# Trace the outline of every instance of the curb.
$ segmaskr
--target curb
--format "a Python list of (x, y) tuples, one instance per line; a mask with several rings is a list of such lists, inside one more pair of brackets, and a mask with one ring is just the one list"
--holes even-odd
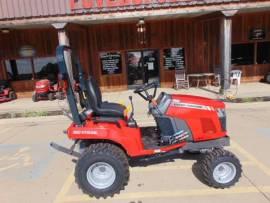
[(261, 102), (269, 102), (270, 100), (270, 96), (264, 96), (262, 97), (246, 97), (242, 98), (224, 99), (222, 101), (230, 103), (246, 103)]
[(49, 111), (43, 112), (45, 111), (40, 112), (42, 111), (25, 112), (17, 112), (3, 113), (1, 114), (0, 112), (0, 119), (6, 119), (19, 118), (26, 117), (24, 118), (37, 117), (54, 116), (59, 115), (63, 115), (63, 111), (59, 110), (52, 110), (54, 111)]

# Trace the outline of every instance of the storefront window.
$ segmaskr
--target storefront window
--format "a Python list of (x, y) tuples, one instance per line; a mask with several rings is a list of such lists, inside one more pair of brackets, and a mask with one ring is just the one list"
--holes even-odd
[(265, 64), (270, 63), (270, 42), (258, 42), (257, 45), (257, 63), (260, 64)]
[(232, 65), (247, 65), (254, 64), (254, 45), (253, 43), (249, 43), (247, 44), (236, 44), (232, 45), (232, 61)]
[(101, 54), (100, 52), (101, 69), (103, 75), (118, 74), (122, 73), (121, 52), (103, 52)]
[(28, 80), (32, 79), (33, 75), (32, 73), (32, 69), (31, 60), (29, 59), (19, 59), (17, 60), (6, 60), (5, 63), (7, 70), (8, 79), (15, 80)]
[(46, 78), (52, 81), (53, 81), (57, 80), (58, 68), (57, 62), (55, 57), (43, 57), (41, 58), (35, 58), (34, 61), (34, 65), (37, 79), (41, 79)]
[(165, 68), (166, 69), (170, 70), (179, 69), (183, 69), (185, 65), (185, 57), (184, 48), (171, 48), (167, 49), (164, 49), (163, 52), (163, 57), (164, 61), (163, 65)]
[(5, 62), (8, 79), (15, 81), (18, 80), (25, 80), (38, 79), (47, 78), (51, 80), (57, 80), (58, 68), (55, 57), (40, 57), (38, 58), (34, 58), (32, 63), (30, 58), (25, 59), (7, 60)]

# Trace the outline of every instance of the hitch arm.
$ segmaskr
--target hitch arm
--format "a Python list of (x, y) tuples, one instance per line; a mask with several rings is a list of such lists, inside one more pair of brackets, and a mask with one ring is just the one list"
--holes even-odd
[(59, 145), (53, 142), (50, 143), (50, 146), (56, 150), (64, 153), (70, 155), (74, 156), (78, 158), (82, 157), (81, 156), (81, 153), (74, 151), (75, 146), (77, 142), (75, 140), (75, 143), (70, 147), (72, 148), (67, 148)]

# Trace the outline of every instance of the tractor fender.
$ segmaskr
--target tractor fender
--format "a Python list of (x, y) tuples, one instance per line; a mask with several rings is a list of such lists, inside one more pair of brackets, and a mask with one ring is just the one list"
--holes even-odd
[(110, 123), (98, 123), (88, 122), (83, 126), (77, 126), (73, 124), (68, 128), (67, 133), (69, 138), (75, 140), (81, 140), (92, 143), (101, 142), (108, 142), (113, 143), (119, 146), (130, 156), (138, 156), (142, 153), (143, 147), (141, 140), (140, 128), (131, 128), (124, 125), (120, 122), (120, 126)]

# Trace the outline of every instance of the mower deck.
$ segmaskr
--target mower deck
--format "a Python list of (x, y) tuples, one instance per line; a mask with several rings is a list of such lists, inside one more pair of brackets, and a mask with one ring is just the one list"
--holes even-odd
[(11, 101), (11, 99), (6, 97), (0, 97), (0, 103), (5, 102)]

